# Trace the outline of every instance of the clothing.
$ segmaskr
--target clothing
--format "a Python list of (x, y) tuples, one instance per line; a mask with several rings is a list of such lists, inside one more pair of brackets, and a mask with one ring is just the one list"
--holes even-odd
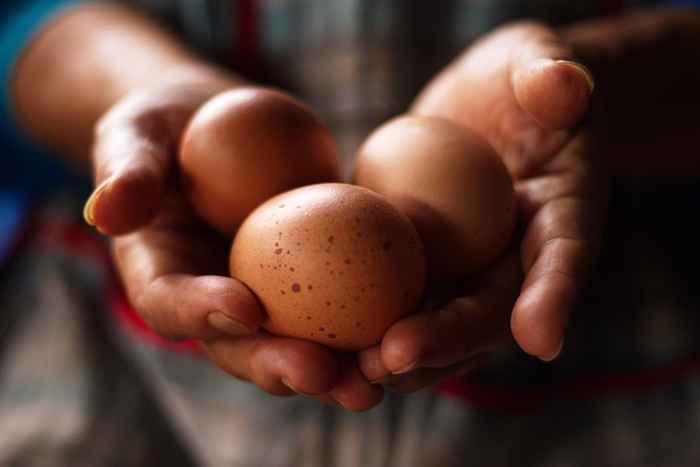
[(32, 142), (17, 122), (16, 112), (12, 104), (10, 95), (11, 73), (22, 51), (32, 38), (34, 33), (55, 16), (76, 3), (71, 0), (34, 0), (28, 1), (4, 0), (0, 6), (0, 144), (4, 150), (2, 160), (6, 170), (0, 171), (0, 193), (13, 193), (3, 197), (9, 200), (14, 199), (20, 200), (21, 205), (29, 206), (32, 200), (43, 195), (64, 183), (76, 181), (77, 176), (61, 164), (57, 157), (47, 157), (47, 149), (38, 147)]
[[(363, 415), (348, 414), (303, 398), (275, 399), (218, 371), (189, 348), (168, 348), (133, 335), (129, 311), (107, 260), (105, 245), (76, 220), (79, 208), (73, 196), (53, 200), (41, 211), (6, 269), (0, 290), (4, 310), (13, 310), (0, 325), (10, 338), (0, 340), (0, 426), (17, 426), (0, 437), (0, 465), (153, 465), (270, 466), (455, 466), (696, 465), (700, 454), (694, 441), (700, 432), (700, 353), (698, 295), (687, 279), (700, 256), (691, 246), (699, 231), (677, 228), (678, 212), (693, 212), (693, 200), (675, 193), (664, 198), (642, 193), (623, 193), (620, 210), (614, 207), (605, 258), (580, 311), (573, 316), (564, 354), (550, 366), (512, 349), (504, 349), (487, 368), (466, 379), (443, 386), (443, 392), (427, 391), (408, 397), (393, 395), (378, 408)], [(399, 0), (262, 0), (256, 1), (142, 0), (135, 3), (194, 44), (203, 54), (266, 82), (288, 88), (315, 107), (336, 134), (347, 162), (359, 143), (379, 122), (401, 111), (429, 77), (475, 37), (503, 21), (533, 15), (559, 23), (619, 9), (619, 1), (446, 0), (430, 2)], [(124, 313), (106, 314), (104, 308), (116, 308)]]
[[(571, 376), (581, 366), (600, 361), (594, 350), (618, 358), (617, 346), (600, 338), (602, 329), (612, 326), (622, 341), (629, 339), (618, 326), (637, 327), (637, 315), (655, 316), (653, 331), (675, 338), (663, 320), (696, 313), (700, 298), (696, 290), (687, 290), (682, 279), (700, 257), (700, 249), (691, 242), (700, 232), (697, 227), (671, 242), (649, 214), (658, 214), (667, 228), (680, 231), (661, 210), (679, 198), (679, 192), (665, 195), (636, 193), (640, 208), (629, 211), (630, 198), (611, 211), (616, 233), (607, 240), (613, 253), (600, 269), (607, 272), (600, 282), (613, 283), (626, 312), (634, 316), (625, 320), (598, 319), (598, 333), (586, 327), (576, 333), (590, 345), (569, 350), (552, 366), (523, 359), (508, 369), (533, 386), (551, 388), (546, 397), (524, 406), (496, 406), (470, 402), (425, 391), (406, 397), (389, 394), (380, 407), (363, 414), (350, 414), (303, 397), (275, 398), (223, 374), (199, 356), (152, 345), (112, 322), (105, 301), (115, 284), (104, 243), (79, 219), (79, 200), (60, 196), (36, 214), (36, 220), (0, 281), (0, 308), (14, 312), (0, 314), (0, 427), (0, 465), (7, 466), (231, 467), (474, 467), (696, 466), (700, 455), (696, 441), (700, 430), (700, 371), (679, 372), (680, 364), (641, 369), (650, 363), (642, 357), (618, 365), (616, 375), (627, 384), (612, 387), (604, 385), (605, 367), (598, 373), (599, 389), (591, 391), (593, 379), (583, 384)], [(658, 261), (659, 245), (670, 245), (669, 257), (680, 258), (683, 250), (688, 261)], [(571, 330), (577, 329), (586, 316), (577, 315)], [(606, 292), (598, 287), (591, 290), (592, 300)], [(619, 306), (608, 301), (603, 316)], [(687, 322), (688, 334), (697, 330), (697, 323)], [(504, 385), (481, 386), (497, 393)], [(567, 383), (579, 391), (557, 391)], [(521, 400), (533, 392), (523, 387)], [(490, 372), (481, 372), (476, 378), (485, 379)], [(628, 303), (635, 296), (641, 297), (639, 303)]]

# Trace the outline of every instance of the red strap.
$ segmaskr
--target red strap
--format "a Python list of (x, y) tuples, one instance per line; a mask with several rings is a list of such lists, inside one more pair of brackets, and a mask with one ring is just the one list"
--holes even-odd
[(467, 378), (456, 378), (443, 382), (439, 387), (443, 393), (468, 401), (482, 407), (514, 412), (529, 410), (555, 400), (586, 400), (604, 395), (625, 394), (646, 390), (675, 383), (700, 372), (700, 358), (691, 359), (651, 369), (622, 371), (613, 374), (596, 377), (592, 376), (574, 377), (555, 382), (536, 389), (517, 389), (490, 384), (479, 384), (471, 381)]

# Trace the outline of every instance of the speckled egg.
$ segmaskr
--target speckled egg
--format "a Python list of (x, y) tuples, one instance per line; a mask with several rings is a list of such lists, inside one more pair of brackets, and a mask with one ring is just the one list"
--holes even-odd
[(409, 219), (379, 195), (367, 189), (345, 184), (328, 183), (299, 188), (274, 197), (255, 210), (240, 227), (233, 244), (230, 257), (230, 274), (246, 284), (258, 297), (268, 314), (264, 328), (275, 334), (312, 340), (343, 351), (355, 351), (378, 344), (389, 326), (403, 316), (416, 310), (422, 296), (426, 274), (423, 247), (416, 231)]

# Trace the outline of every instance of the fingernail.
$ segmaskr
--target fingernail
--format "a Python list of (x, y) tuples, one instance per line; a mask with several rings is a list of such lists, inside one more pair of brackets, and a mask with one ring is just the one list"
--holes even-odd
[(305, 393), (295, 388), (289, 380), (285, 378), (281, 379), (282, 384), (289, 388), (291, 390), (298, 394), (303, 395), (310, 396), (310, 394)]
[(386, 376), (381, 378), (380, 378), (370, 381), (369, 382), (370, 385), (382, 385), (387, 383), (392, 379), (388, 376)]
[(206, 317), (211, 326), (224, 333), (234, 337), (246, 336), (254, 333), (255, 332), (242, 323), (227, 316), (221, 312), (212, 312)]
[(103, 194), (111, 183), (112, 179), (111, 177), (101, 183), (93, 192), (86, 202), (84, 206), (83, 212), (83, 216), (86, 223), (91, 226), (95, 226), (94, 215), (94, 211), (96, 203)]
[(282, 378), (281, 380), (282, 384), (289, 388), (291, 390), (295, 392), (295, 393), (299, 393), (299, 392), (286, 378)]
[(342, 402), (335, 398), (333, 398), (338, 406), (345, 410), (348, 410), (353, 411), (350, 409), (342, 403)]
[(316, 399), (323, 404), (329, 406), (338, 406), (339, 404), (332, 396), (325, 394), (327, 395), (317, 396), (316, 395)]
[(562, 350), (564, 341), (562, 340), (558, 348), (551, 356), (547, 357), (539, 357), (542, 361), (546, 362), (550, 362), (556, 359), (560, 354)]
[(489, 354), (485, 353), (481, 353), (471, 357), (458, 366), (455, 372), (455, 375), (462, 376), (472, 371), (477, 367), (487, 362), (489, 358)]
[(414, 361), (399, 370), (392, 372), (393, 375), (399, 375), (407, 373), (415, 369), (418, 365), (418, 361)]
[(581, 64), (577, 62), (568, 60), (557, 60), (556, 63), (565, 65), (570, 67), (574, 69), (578, 72), (585, 78), (589, 88), (591, 94), (595, 88), (595, 81), (593, 76), (591, 72), (588, 68)]

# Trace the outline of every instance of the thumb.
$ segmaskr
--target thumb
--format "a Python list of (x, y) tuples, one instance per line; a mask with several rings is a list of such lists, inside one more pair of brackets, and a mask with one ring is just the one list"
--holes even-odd
[(155, 124), (143, 126), (132, 121), (98, 128), (93, 154), (96, 188), (85, 204), (84, 217), (87, 223), (94, 226), (103, 233), (111, 235), (125, 234), (148, 223), (158, 211), (164, 194), (171, 162), (170, 152), (174, 149), (167, 134)]
[(520, 107), (542, 126), (552, 130), (569, 128), (575, 125), (582, 119), (588, 108), (594, 87), (594, 80), (590, 71), (583, 65), (575, 60), (570, 49), (551, 29), (540, 26), (533, 26), (527, 33), (525, 41), (514, 58), (510, 77), (515, 97)]
[(175, 85), (158, 90), (147, 90), (129, 95), (105, 115), (97, 124), (92, 154), (96, 189), (85, 204), (84, 215), (86, 222), (106, 234), (117, 235), (129, 233), (149, 223), (159, 211), (171, 175), (180, 136), (192, 115), (207, 99), (227, 88), (228, 84), (215, 81), (201, 84)]

